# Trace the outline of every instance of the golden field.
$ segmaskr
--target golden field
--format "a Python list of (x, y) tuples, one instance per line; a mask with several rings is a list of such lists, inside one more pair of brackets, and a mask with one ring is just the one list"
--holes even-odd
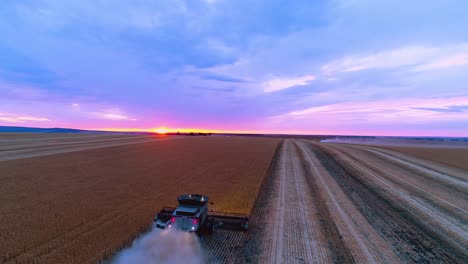
[[(53, 136), (35, 136), (33, 142), (21, 134), (19, 142), (16, 136), (1, 139), (0, 152), (18, 149), (24, 152), (30, 144), (35, 156), (0, 161), (0, 263), (93, 263), (129, 242), (149, 225), (160, 208), (166, 205), (176, 205), (176, 196), (185, 193), (200, 193), (209, 196), (212, 202), (211, 209), (239, 213), (250, 213), (262, 182), (280, 140), (271, 138), (237, 137), (159, 137), (137, 136), (133, 139), (112, 135), (99, 136), (99, 141), (106, 142), (99, 147), (96, 138), (75, 140), (70, 134), (63, 139), (56, 140)], [(56, 144), (61, 145), (55, 153), (51, 155), (50, 148), (57, 149)], [(125, 144), (110, 144), (114, 139)], [(81, 143), (92, 149), (78, 148)], [(41, 147), (48, 150), (41, 154)], [(66, 148), (75, 148), (68, 152)], [(129, 141), (135, 140), (135, 145)], [(15, 148), (15, 144), (22, 146)]]

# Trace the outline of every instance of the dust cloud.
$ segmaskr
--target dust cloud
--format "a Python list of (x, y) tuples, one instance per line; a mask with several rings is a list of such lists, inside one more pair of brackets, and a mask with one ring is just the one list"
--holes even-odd
[(193, 233), (178, 231), (174, 229), (165, 230), (153, 229), (153, 230), (134, 241), (131, 247), (121, 252), (114, 263), (117, 264), (176, 264), (180, 263), (189, 264), (198, 264), (203, 263), (201, 248), (198, 237)]
[(394, 141), (392, 142), (391, 140), (383, 138), (341, 138), (338, 137), (334, 138), (330, 138), (322, 140), (320, 140), (320, 142), (325, 143), (339, 143), (358, 144), (370, 144), (368, 145), (377, 144), (384, 144), (397, 143)]
[(462, 138), (442, 138), (444, 137), (436, 138), (425, 137), (420, 138), (412, 137), (370, 137), (366, 138), (356, 137), (336, 137), (322, 140), (319, 142), (326, 143), (340, 143), (353, 144), (368, 145), (402, 147), (423, 147), (442, 148), (447, 147), (454, 148), (468, 148), (468, 139)]

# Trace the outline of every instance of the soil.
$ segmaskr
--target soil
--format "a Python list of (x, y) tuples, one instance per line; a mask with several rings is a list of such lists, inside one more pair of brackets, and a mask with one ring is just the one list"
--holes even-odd
[[(3, 262), (12, 263), (38, 259), (40, 263), (68, 262), (84, 263), (114, 253), (115, 249), (128, 244), (135, 235), (144, 230), (155, 212), (163, 205), (175, 205), (174, 194), (196, 192), (208, 195), (215, 203), (211, 209), (250, 214), (249, 231), (217, 229), (211, 234), (200, 238), (204, 260), (208, 263), (468, 263), (468, 174), (462, 159), (444, 162), (439, 153), (365, 145), (321, 143), (305, 139), (278, 139), (247, 137), (209, 137), (205, 138), (188, 138), (119, 146), (62, 154), (0, 162), (0, 187), (2, 215), (0, 229), (0, 252), (6, 252)], [(461, 148), (449, 149), (437, 148), (457, 156)]]
[(207, 239), (202, 240), (206, 260), (210, 262), (227, 263), (467, 263), (467, 212), (468, 172), (459, 169), (374, 146), (367, 146), (321, 143), (305, 140), (286, 139), (278, 151), (252, 212), (248, 232), (218, 230)]
[[(41, 156), (0, 161), (0, 263), (94, 263), (129, 243), (152, 223), (155, 214), (164, 206), (176, 206), (176, 196), (185, 193), (201, 193), (208, 196), (214, 204), (209, 206), (215, 210), (248, 214), (251, 210), (279, 140), (271, 138), (233, 137), (214, 136), (204, 137), (158, 137), (142, 143), (140, 137), (123, 139), (119, 136), (115, 140), (134, 140), (138, 142), (109, 147), (105, 145), (96, 149), (53, 154), (47, 153)], [(27, 149), (27, 144), (34, 148), (46, 141), (49, 146), (53, 140), (57, 143), (74, 141), (73, 148), (82, 144), (89, 144), (90, 138), (74, 138), (68, 135), (61, 139), (48, 135), (46, 140), (42, 135), (39, 139), (23, 137), (17, 138), (17, 148), (11, 139), (7, 145), (3, 136), (3, 147)], [(97, 140), (109, 142), (113, 140), (107, 136), (92, 139), (94, 146)]]

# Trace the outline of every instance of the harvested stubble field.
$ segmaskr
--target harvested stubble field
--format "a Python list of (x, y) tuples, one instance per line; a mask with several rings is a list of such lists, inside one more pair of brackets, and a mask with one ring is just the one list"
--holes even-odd
[(0, 161), (5, 160), (10, 160), (54, 154), (71, 152), (105, 147), (139, 143), (150, 142), (157, 140), (175, 139), (162, 136), (150, 135), (126, 134), (115, 134), (69, 133), (71, 134), (63, 133), (59, 134), (53, 133), (0, 133)]
[(260, 186), (278, 143), (279, 139), (244, 137), (168, 137), (97, 135), (34, 135), (30, 137), (23, 134), (9, 136), (0, 136), (0, 156), (5, 158), (0, 164), (0, 262), (6, 263), (93, 263), (130, 241), (150, 224), (156, 212), (164, 205), (176, 205), (176, 195), (183, 193), (202, 193), (208, 195), (214, 203), (212, 209), (231, 212), (250, 213)]
[(468, 171), (468, 146), (461, 147), (455, 148), (432, 146), (430, 145), (425, 147), (414, 147), (392, 146), (384, 146), (384, 148), (411, 155), (424, 159), (463, 169)]
[(468, 263), (468, 229), (468, 171), (433, 162), (437, 155), (428, 160), (377, 147), (329, 143), (319, 143), (306, 140), (286, 139), (275, 157), (271, 172), (264, 183), (251, 215), (249, 232), (219, 230), (202, 242), (206, 260), (224, 263)]

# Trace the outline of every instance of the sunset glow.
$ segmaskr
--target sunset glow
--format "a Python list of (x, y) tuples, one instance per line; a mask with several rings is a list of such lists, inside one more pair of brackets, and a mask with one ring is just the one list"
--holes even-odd
[[(180, 132), (181, 133), (206, 133), (229, 134), (272, 134), (275, 132), (273, 131), (249, 130), (229, 130), (213, 129), (191, 128), (170, 128), (164, 127), (160, 128), (93, 128), (89, 130), (103, 131), (124, 132), (145, 132), (161, 134), (174, 133)], [(294, 135), (294, 132), (290, 133)], [(298, 133), (298, 131), (295, 132)]]
[(79, 0), (61, 1), (35, 0), (31, 1), (5, 1), (0, 7), (0, 126), (55, 127), (164, 134), (177, 132), (232, 133), (377, 135), (468, 136), (468, 46), (467, 17), (468, 1), (320, 1), (300, 0), (285, 4), (280, 1), (183, 0), (179, 1), (103, 1)]
[(170, 133), (171, 131), (171, 130), (165, 127), (159, 127), (161, 128), (157, 128), (151, 131), (152, 132), (158, 133), (159, 134), (163, 134)]

